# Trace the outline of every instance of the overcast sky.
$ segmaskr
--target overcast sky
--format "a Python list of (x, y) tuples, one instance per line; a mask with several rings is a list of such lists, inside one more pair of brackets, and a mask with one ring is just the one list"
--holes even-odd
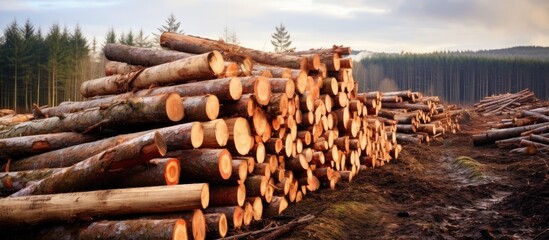
[(354, 49), (381, 52), (426, 52), (448, 50), (473, 50), (502, 48), (521, 45), (549, 46), (549, 0), (271, 0), (93, 0), (89, 1), (75, 0), (0, 0), (0, 25), (3, 29), (16, 19), (21, 24), (28, 19), (45, 32), (54, 22), (72, 29), (78, 23), (90, 42), (94, 35), (101, 42), (109, 28), (113, 27), (117, 33), (142, 30), (152, 36), (172, 12), (181, 23), (181, 28), (188, 34), (218, 39), (226, 25), (236, 32), (243, 46), (269, 51), (273, 50), (270, 40), (276, 25), (283, 23), (291, 35), (292, 45), (299, 50), (313, 48), (329, 47), (334, 44), (350, 46)]

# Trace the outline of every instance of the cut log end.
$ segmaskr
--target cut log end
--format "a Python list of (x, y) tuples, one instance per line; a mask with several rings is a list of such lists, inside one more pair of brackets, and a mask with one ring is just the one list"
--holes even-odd
[(245, 226), (249, 226), (251, 223), (253, 219), (253, 206), (249, 203), (245, 203), (244, 210), (243, 223)]
[(233, 224), (235, 229), (237, 229), (241, 228), (243, 221), (244, 210), (239, 206), (236, 206), (234, 210), (233, 217)]
[(167, 144), (165, 140), (162, 136), (157, 130), (154, 135), (154, 141), (158, 151), (161, 156), (164, 156), (167, 152)]
[(170, 93), (166, 100), (166, 113), (169, 119), (174, 122), (178, 122), (178, 121), (182, 120), (185, 115), (184, 113), (184, 109), (183, 102), (179, 94), (175, 93)]
[(234, 100), (238, 100), (241, 98), (243, 90), (242, 83), (240, 79), (236, 77), (232, 77), (230, 80), (229, 85), (229, 93), (232, 99)]
[(263, 77), (257, 77), (255, 82), (254, 85), (254, 95), (257, 102), (258, 103), (263, 106), (269, 104), (271, 96), (271, 86), (270, 82), (267, 78)]
[(167, 185), (174, 185), (179, 183), (180, 173), (181, 168), (180, 167), (180, 161), (174, 158), (170, 158), (172, 159), (169, 159), (165, 166), (164, 177), (165, 175), (165, 180)]
[(214, 95), (207, 95), (206, 98), (207, 98), (206, 101), (205, 109), (208, 119), (213, 120), (217, 118), (219, 114), (219, 113), (220, 104), (218, 98)]
[[(219, 171), (222, 178), (226, 180), (229, 179), (232, 173), (232, 157), (229, 151), (225, 149), (224, 148), (220, 154), (219, 153), (218, 163)], [(246, 172), (247, 170), (247, 165), (246, 167)]]
[(228, 223), (226, 215), (222, 213), (219, 218), (218, 226), (219, 232), (219, 236), (222, 238), (224, 238), (226, 235), (228, 231)]
[(221, 53), (219, 52), (214, 50), (208, 55), (208, 59), (210, 67), (212, 71), (216, 76), (221, 74), (224, 70), (225, 66), (223, 57)]
[(225, 122), (225, 121), (220, 120), (222, 121), (216, 121), (215, 130), (215, 137), (218, 144), (218, 145), (222, 147), (226, 145), (229, 137), (229, 133), (227, 125)]
[(240, 184), (238, 187), (237, 196), (237, 202), (239, 206), (243, 206), (244, 202), (245, 204), (246, 194), (246, 189), (244, 184)]
[(192, 217), (192, 221), (191, 225), (192, 233), (194, 239), (205, 239), (206, 235), (206, 222), (205, 217), (202, 211), (203, 210), (196, 209), (198, 210), (194, 210)]
[(233, 130), (233, 135), (234, 143), (235, 147), (239, 154), (243, 155), (247, 155), (252, 147), (252, 143), (253, 143), (251, 135), (251, 130), (249, 125), (246, 119), (244, 118), (238, 118), (234, 121)]
[(239, 180), (243, 182), (247, 178), (248, 172), (248, 165), (247, 161), (241, 161), (240, 165), (239, 163), (238, 172)]
[(255, 197), (252, 203), (253, 211), (253, 216), (254, 220), (258, 221), (261, 220), (263, 211), (263, 205), (262, 201), (260, 197)]
[(177, 220), (176, 221), (173, 230), (172, 240), (187, 240), (188, 238), (187, 227), (186, 223), (183, 219), (179, 219)]
[(210, 194), (209, 185), (207, 184), (203, 184), (203, 185), (200, 196), (201, 198), (201, 204), (203, 209), (206, 209), (208, 207), (209, 203)]
[(191, 128), (191, 143), (194, 148), (198, 148), (202, 145), (204, 138), (204, 130), (202, 124), (199, 122), (194, 122)]

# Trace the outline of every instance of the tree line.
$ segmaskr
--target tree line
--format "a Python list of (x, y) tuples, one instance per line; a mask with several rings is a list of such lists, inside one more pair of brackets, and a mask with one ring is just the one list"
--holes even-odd
[[(82, 30), (78, 25), (73, 29), (54, 24), (45, 32), (34, 26), (28, 19), (24, 24), (20, 24), (15, 20), (5, 28), (0, 36), (0, 109), (8, 108), (20, 112), (30, 112), (34, 104), (41, 106), (55, 106), (64, 101), (79, 101), (83, 99), (79, 91), (81, 83), (87, 80), (104, 76), (105, 57), (95, 37), (90, 41), (84, 37)], [(116, 33), (113, 27), (109, 29), (103, 41), (103, 46), (108, 43), (117, 43), (141, 47), (159, 47), (158, 38), (162, 32), (168, 32), (185, 33), (180, 27), (181, 22), (176, 19), (173, 12), (158, 29), (158, 34), (153, 33), (152, 39), (141, 30), (135, 33), (131, 29), (127, 32)], [(292, 51), (290, 37), (283, 24), (279, 25), (272, 36), (273, 40), (272, 44), (277, 52)], [(236, 31), (225, 26), (222, 34), (219, 39), (229, 43), (240, 44)]]
[(353, 69), (355, 78), (359, 81), (360, 91), (382, 90), (386, 91), (410, 89), (414, 91), (419, 91), (429, 95), (436, 95), (449, 102), (463, 104), (472, 104), (489, 95), (511, 92), (517, 92), (523, 89), (527, 88), (535, 92), (536, 96), (541, 99), (549, 99), (549, 61), (537, 59), (515, 58), (501, 58), (437, 52), (439, 53), (417, 54), (410, 53), (394, 54), (375, 54), (370, 57), (362, 59)]

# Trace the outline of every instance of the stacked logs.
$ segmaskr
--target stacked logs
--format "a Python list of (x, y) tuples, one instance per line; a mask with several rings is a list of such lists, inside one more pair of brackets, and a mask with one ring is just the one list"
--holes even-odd
[(525, 154), (533, 154), (540, 151), (545, 152), (549, 151), (549, 108), (546, 103), (544, 107), (534, 108), (520, 111), (519, 113), (512, 118), (506, 118), (502, 119), (497, 123), (493, 124), (491, 129), (479, 134), (473, 135), (473, 141), (476, 146), (495, 143), (498, 147), (506, 149), (512, 149), (511, 152)]
[(459, 109), (454, 105), (443, 105), (438, 96), (424, 96), (420, 92), (405, 91), (401, 91), (377, 93), (371, 93), (367, 95), (358, 94), (360, 98), (366, 98), (366, 101), (371, 102), (370, 105), (375, 106), (379, 116), (396, 122), (396, 138), (398, 142), (427, 143), (443, 136), (446, 132), (451, 133), (455, 133), (461, 129), (458, 122), (464, 110)]
[[(262, 52), (218, 41), (165, 32), (161, 37), (161, 46), (173, 50), (157, 50), (110, 44), (105, 47), (105, 55), (110, 61), (106, 67), (106, 77), (85, 81), (81, 87), (81, 94), (89, 99), (81, 102), (66, 102), (54, 107), (34, 108), (34, 120), (0, 128), (0, 160), (2, 164), (0, 191), (0, 224), (14, 229), (17, 237), (36, 237), (113, 238), (115, 233), (121, 238), (186, 238), (225, 237), (229, 227), (238, 229), (262, 218), (279, 214), (291, 203), (301, 201), (307, 193), (323, 187), (335, 188), (339, 181), (349, 181), (362, 170), (382, 165), (398, 156), (402, 146), (397, 144), (397, 120), (377, 116), (385, 97), (378, 93), (357, 93), (358, 85), (353, 79), (351, 58), (341, 58), (351, 52), (347, 46), (282, 54)], [(80, 219), (75, 224), (40, 227), (42, 223), (65, 223)]]
[(534, 108), (543, 106), (545, 104), (534, 96), (536, 95), (527, 89), (521, 91), (513, 94), (509, 93), (489, 96), (484, 98), (474, 105), (475, 111), (479, 113), (484, 116), (497, 115), (515, 115), (520, 114), (520, 111)]

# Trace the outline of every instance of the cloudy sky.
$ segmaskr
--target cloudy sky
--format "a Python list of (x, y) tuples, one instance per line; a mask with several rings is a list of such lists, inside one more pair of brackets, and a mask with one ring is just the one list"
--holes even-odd
[(353, 49), (390, 52), (426, 52), (448, 50), (474, 50), (500, 48), (523, 45), (549, 46), (549, 1), (543, 0), (342, 0), (148, 0), (0, 0), (0, 27), (4, 28), (16, 19), (20, 24), (28, 19), (45, 31), (55, 22), (73, 29), (78, 23), (89, 40), (94, 36), (102, 41), (109, 28), (113, 27), (117, 33), (142, 30), (152, 36), (172, 12), (181, 23), (181, 27), (188, 34), (218, 39), (226, 26), (236, 32), (243, 46), (272, 51), (270, 35), (278, 24), (283, 23), (290, 33), (293, 44), (297, 49), (328, 47), (334, 44), (351, 46)]

